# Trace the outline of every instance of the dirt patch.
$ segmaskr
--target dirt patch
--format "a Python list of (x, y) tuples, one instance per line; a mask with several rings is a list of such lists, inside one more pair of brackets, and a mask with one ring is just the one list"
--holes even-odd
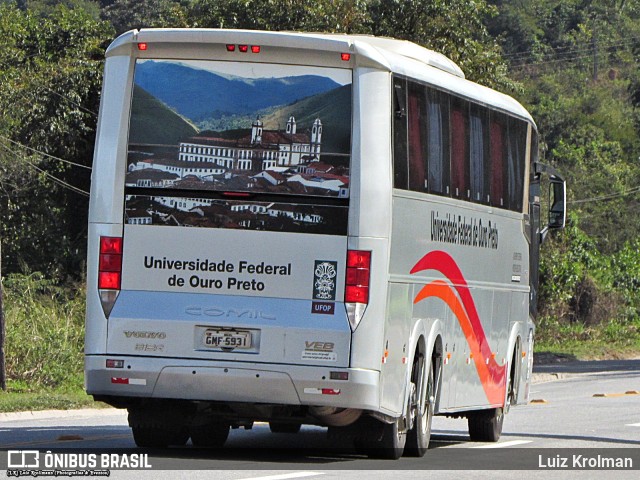
[(534, 352), (534, 365), (543, 365), (570, 362), (578, 360), (576, 356), (570, 354), (566, 354), (547, 352)]

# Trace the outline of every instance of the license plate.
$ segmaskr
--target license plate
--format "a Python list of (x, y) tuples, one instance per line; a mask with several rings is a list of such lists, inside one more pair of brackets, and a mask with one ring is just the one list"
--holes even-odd
[(205, 346), (213, 348), (246, 349), (251, 348), (251, 333), (247, 331), (225, 330), (210, 329), (205, 331), (203, 342)]

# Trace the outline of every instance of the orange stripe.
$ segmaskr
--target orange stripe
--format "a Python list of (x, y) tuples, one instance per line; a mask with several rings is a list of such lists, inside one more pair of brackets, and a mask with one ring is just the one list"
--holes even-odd
[(471, 320), (462, 303), (451, 286), (442, 280), (436, 280), (422, 288), (414, 300), (414, 304), (419, 302), (429, 297), (435, 297), (444, 301), (449, 307), (456, 317), (468, 342), (475, 366), (489, 402), (493, 405), (503, 405), (506, 385), (505, 379), (506, 367), (497, 365), (494, 358), (489, 358), (489, 365), (483, 357), (481, 341), (475, 334)]

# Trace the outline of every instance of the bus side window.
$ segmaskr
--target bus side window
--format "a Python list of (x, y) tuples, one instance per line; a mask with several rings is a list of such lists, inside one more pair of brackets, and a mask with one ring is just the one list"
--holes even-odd
[(452, 197), (459, 198), (467, 199), (469, 187), (468, 150), (468, 125), (468, 102), (454, 97), (451, 106), (451, 171)]
[(505, 182), (506, 174), (506, 150), (505, 146), (506, 130), (506, 116), (502, 114), (493, 112), (491, 117), (490, 138), (491, 177), (490, 194), (492, 206), (500, 208), (506, 208)]
[(393, 154), (394, 176), (394, 187), (400, 189), (408, 189), (408, 166), (407, 143), (407, 93), (406, 80), (394, 77), (393, 82), (393, 93), (392, 91), (394, 105), (393, 122)]
[(488, 112), (485, 108), (471, 104), (469, 119), (469, 174), (471, 190), (471, 194), (470, 198), (473, 202), (480, 203), (488, 203), (489, 198), (489, 194), (487, 186), (489, 182), (490, 174), (488, 130), (487, 120)]
[(527, 124), (523, 121), (512, 118), (509, 118), (508, 153), (507, 157), (508, 165), (508, 208), (511, 210), (521, 212), (523, 207), (523, 184), (522, 179), (524, 172), (526, 150)]
[(426, 129), (426, 108), (427, 104), (425, 87), (417, 83), (410, 82), (408, 92), (408, 142), (409, 164), (409, 189), (413, 191), (423, 192), (427, 190), (426, 179), (426, 150), (427, 146)]
[(429, 88), (428, 93), (427, 124), (428, 142), (428, 184), (429, 192), (441, 195), (450, 195), (450, 163), (449, 104), (447, 94)]

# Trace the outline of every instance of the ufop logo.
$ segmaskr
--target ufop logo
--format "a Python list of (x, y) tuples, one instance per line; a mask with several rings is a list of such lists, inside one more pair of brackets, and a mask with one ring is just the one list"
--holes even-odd
[(335, 280), (337, 275), (337, 262), (333, 261), (323, 261), (315, 260), (314, 277), (314, 286), (313, 299), (318, 300), (335, 300), (336, 292), (336, 284)]
[(8, 450), (8, 468), (39, 468), (40, 452), (36, 450)]

